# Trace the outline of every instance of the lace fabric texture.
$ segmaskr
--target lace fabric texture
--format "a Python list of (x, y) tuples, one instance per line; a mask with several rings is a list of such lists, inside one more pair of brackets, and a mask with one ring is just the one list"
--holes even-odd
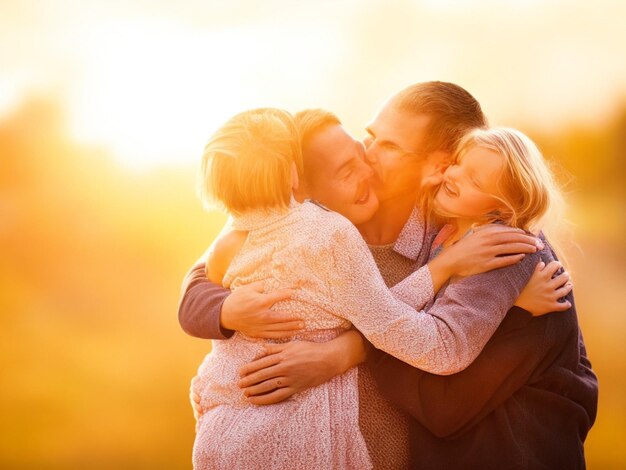
[[(224, 278), (224, 285), (232, 289), (257, 281), (264, 281), (265, 292), (284, 287), (296, 288), (292, 299), (276, 304), (275, 309), (296, 313), (306, 322), (306, 331), (297, 338), (313, 341), (328, 341), (354, 324), (378, 347), (423, 365), (441, 341), (432, 331), (415, 335), (429, 316), (396, 299), (386, 286), (367, 247), (354, 226), (341, 216), (308, 203), (293, 206), (286, 213), (252, 214), (235, 219), (233, 227), (250, 231), (247, 240), (232, 262)], [(251, 339), (237, 332), (230, 340), (214, 341), (213, 349), (200, 367), (195, 385), (203, 409), (208, 410), (199, 420), (194, 448), (194, 468), (260, 469), (267, 468), (372, 468), (359, 423), (358, 368), (353, 369), (326, 383), (300, 393), (279, 404), (260, 407), (249, 404), (237, 386), (239, 368), (262, 354), (265, 340)], [(425, 303), (432, 299), (432, 283), (427, 268), (418, 271), (394, 289), (397, 295), (413, 303)]]

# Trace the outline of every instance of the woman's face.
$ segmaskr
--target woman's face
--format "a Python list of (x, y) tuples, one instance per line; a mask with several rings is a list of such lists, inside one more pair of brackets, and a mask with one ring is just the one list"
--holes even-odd
[(481, 218), (489, 213), (501, 208), (502, 204), (496, 197), (501, 195), (497, 184), (504, 170), (505, 160), (503, 156), (495, 151), (478, 146), (474, 146), (444, 172), (442, 183), (435, 196), (435, 204), (448, 215), (466, 219)]

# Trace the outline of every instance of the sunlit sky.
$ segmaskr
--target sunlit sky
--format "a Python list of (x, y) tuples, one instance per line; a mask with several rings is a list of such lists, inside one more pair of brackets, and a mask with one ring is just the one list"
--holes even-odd
[(551, 128), (600, 122), (626, 100), (625, 2), (617, 0), (582, 1), (498, 0), (426, 0), (422, 1), (320, 0), (315, 2), (267, 0), (122, 1), (118, 0), (62, 1), (0, 0), (0, 116), (6, 116), (31, 95), (57, 99), (64, 109), (73, 137), (81, 142), (103, 146), (128, 167), (145, 168), (160, 164), (194, 164), (208, 135), (231, 114), (253, 106), (278, 106), (294, 111), (307, 107), (326, 107), (336, 112), (357, 137), (385, 97), (412, 82), (435, 79), (453, 81), (465, 87), (480, 100), (492, 123)]

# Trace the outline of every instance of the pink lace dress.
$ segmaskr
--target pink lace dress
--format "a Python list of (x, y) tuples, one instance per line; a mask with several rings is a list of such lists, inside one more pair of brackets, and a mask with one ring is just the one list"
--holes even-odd
[[(275, 308), (296, 313), (305, 320), (306, 332), (290, 340), (327, 341), (339, 335), (353, 324), (376, 346), (415, 366), (437, 373), (445, 372), (451, 365), (435, 360), (443, 346), (436, 319), (425, 313), (415, 311), (433, 298), (431, 277), (427, 267), (421, 268), (390, 291), (386, 286), (365, 243), (354, 226), (345, 218), (311, 203), (295, 204), (287, 212), (251, 213), (234, 220), (233, 228), (250, 231), (247, 239), (224, 276), (224, 286), (233, 289), (260, 280), (264, 281), (266, 292), (285, 287), (296, 288), (291, 300), (279, 303)], [(267, 340), (255, 339), (236, 333), (229, 340), (214, 340), (212, 349), (199, 368), (195, 389), (206, 412), (199, 420), (193, 454), (194, 469), (361, 469), (372, 468), (363, 437), (359, 429), (358, 369), (354, 368), (322, 385), (306, 390), (279, 404), (264, 406), (250, 405), (237, 385), (239, 369), (260, 355)]]

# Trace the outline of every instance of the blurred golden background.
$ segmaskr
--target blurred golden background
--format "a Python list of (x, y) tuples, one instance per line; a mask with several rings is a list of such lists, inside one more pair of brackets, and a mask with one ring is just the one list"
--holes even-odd
[(196, 167), (204, 142), (217, 125), (234, 113), (253, 106), (278, 106), (294, 111), (308, 107), (325, 107), (337, 113), (357, 136), (388, 95), (411, 83), (432, 79), (456, 82), (478, 97), (492, 124), (517, 126), (539, 142), (545, 153), (565, 171), (576, 244), (569, 254), (582, 329), (601, 386), (599, 416), (586, 444), (589, 469), (626, 468), (626, 344), (625, 271), (626, 201), (626, 36), (622, 27), (626, 6), (622, 1), (455, 0), (391, 1), (353, 0), (312, 2), (253, 0), (51, 1), (24, 0), (19, 2), (0, 1), (0, 306), (1, 314), (0, 468), (190, 468), (194, 423), (188, 400), (188, 383), (211, 343), (185, 336), (176, 319), (180, 283), (186, 271), (219, 231), (224, 216), (204, 213), (194, 191)]

